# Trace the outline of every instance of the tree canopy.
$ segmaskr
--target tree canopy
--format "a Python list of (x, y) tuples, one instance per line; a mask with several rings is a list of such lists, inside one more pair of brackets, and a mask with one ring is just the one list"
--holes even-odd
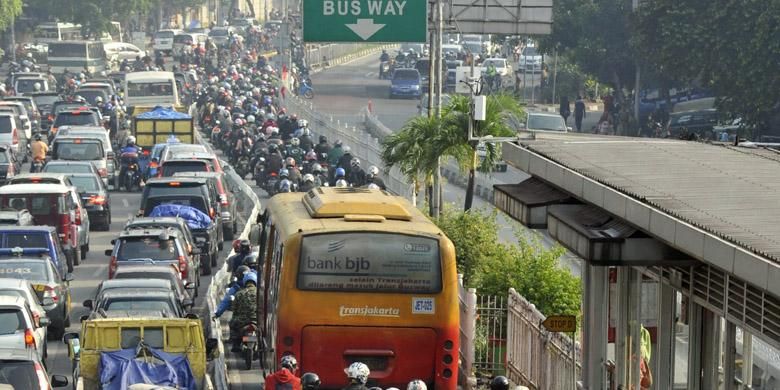
[(10, 26), (13, 19), (20, 15), (22, 11), (22, 0), (2, 0), (0, 3), (0, 31), (4, 30)]

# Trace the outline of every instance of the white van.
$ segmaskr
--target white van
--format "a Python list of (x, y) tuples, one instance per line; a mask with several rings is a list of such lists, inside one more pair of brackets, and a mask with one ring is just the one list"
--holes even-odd
[(126, 74), (124, 83), (125, 101), (127, 106), (152, 106), (156, 105), (169, 106), (178, 106), (180, 103), (174, 73), (172, 72), (147, 71), (145, 72), (134, 72)]
[(168, 29), (158, 30), (154, 35), (153, 42), (153, 48), (155, 53), (160, 52), (164, 52), (169, 54), (173, 51), (174, 37), (175, 35), (180, 33), (180, 30)]

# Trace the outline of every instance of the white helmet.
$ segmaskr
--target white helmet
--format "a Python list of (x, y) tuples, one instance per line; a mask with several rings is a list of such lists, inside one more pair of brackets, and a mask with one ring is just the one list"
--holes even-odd
[(340, 179), (335, 183), (335, 187), (348, 187), (348, 183), (343, 179)]
[(33, 87), (36, 92), (41, 90), (42, 86), (41, 83), (37, 82), (35, 82)]
[(268, 128), (271, 134), (279, 134), (279, 128), (277, 127), (272, 127), (274, 126)]
[(342, 149), (345, 154), (351, 152), (351, 148), (349, 146), (345, 145), (344, 145)]
[(136, 143), (136, 139), (135, 137), (131, 135), (132, 136), (128, 136), (126, 142), (129, 145), (134, 145)]
[(303, 181), (306, 182), (314, 182), (314, 176), (311, 174), (305, 174), (303, 177)]
[(427, 390), (427, 385), (421, 380), (417, 379), (410, 381), (407, 387), (407, 390)]
[(306, 128), (308, 125), (309, 124), (307, 120), (303, 119), (299, 119), (301, 120), (298, 120), (298, 124), (300, 128)]
[(368, 168), (368, 173), (375, 176), (379, 174), (379, 170), (375, 165), (374, 167), (373, 165)]
[(374, 189), (379, 190), (380, 188), (377, 184), (373, 183), (369, 183), (367, 186), (368, 189)]
[(254, 123), (255, 121), (255, 116), (253, 115), (248, 115), (246, 119), (248, 123)]
[[(345, 371), (348, 378), (358, 383), (363, 384), (367, 383), (368, 378), (370, 374), (370, 370), (366, 364), (359, 362), (353, 362)], [(336, 187), (339, 187), (338, 181), (337, 183)]]
[(293, 137), (290, 141), (291, 145), (296, 147), (300, 145), (300, 141), (297, 137)]

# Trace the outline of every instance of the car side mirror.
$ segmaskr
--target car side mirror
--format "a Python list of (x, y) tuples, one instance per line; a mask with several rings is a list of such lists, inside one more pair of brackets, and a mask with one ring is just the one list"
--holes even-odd
[(80, 322), (83, 322), (89, 320), (89, 315), (82, 315), (80, 318)]
[(47, 317), (41, 317), (39, 320), (39, 327), (42, 327), (40, 328), (46, 327), (51, 324), (51, 320)]
[(518, 127), (522, 128), (526, 128), (526, 124), (522, 122), (521, 122), (517, 124), (520, 126)]
[(190, 290), (196, 289), (197, 287), (196, 283), (192, 282), (189, 282), (185, 284), (185, 289)]
[(104, 254), (107, 256), (112, 256), (113, 252), (113, 250), (112, 249), (109, 249), (105, 250)]
[(72, 340), (76, 339), (77, 341), (79, 338), (79, 333), (75, 332), (67, 332), (69, 333), (65, 333), (62, 337), (62, 340), (64, 344), (69, 344)]
[(63, 375), (52, 375), (51, 378), (51, 383), (52, 387), (57, 388), (68, 386), (69, 382), (67, 377)]
[(82, 306), (91, 310), (93, 309), (93, 301), (90, 299), (86, 300), (85, 300), (82, 305), (84, 305)]
[(110, 242), (111, 245), (114, 245), (116, 243), (116, 239), (112, 239)]

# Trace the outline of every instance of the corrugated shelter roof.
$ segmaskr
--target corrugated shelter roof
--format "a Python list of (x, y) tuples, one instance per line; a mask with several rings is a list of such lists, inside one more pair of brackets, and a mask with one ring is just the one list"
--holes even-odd
[(539, 135), (535, 141), (522, 141), (523, 147), (582, 175), (621, 192), (694, 226), (764, 257), (780, 262), (780, 155), (773, 151), (712, 145), (684, 141), (572, 135)]

